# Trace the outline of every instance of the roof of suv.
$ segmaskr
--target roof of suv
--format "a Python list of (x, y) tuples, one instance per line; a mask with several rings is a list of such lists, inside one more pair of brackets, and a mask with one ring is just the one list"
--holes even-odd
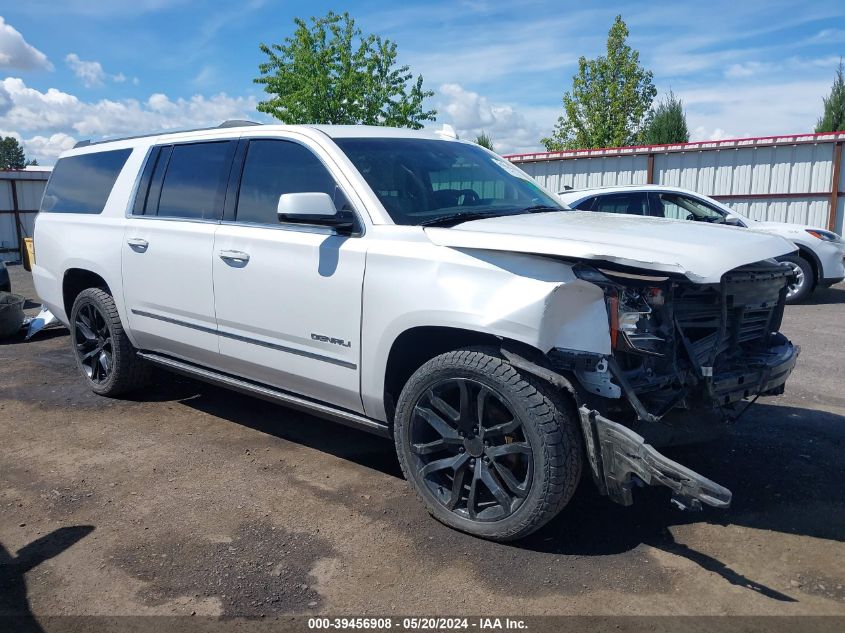
[(662, 191), (680, 193), (695, 193), (693, 191), (679, 187), (654, 184), (637, 184), (635, 185), (620, 185), (574, 189), (568, 189), (558, 192), (559, 196), (564, 197), (570, 200), (581, 199), (593, 195), (613, 193), (623, 193), (631, 191)]
[(256, 131), (269, 132), (280, 132), (306, 129), (317, 130), (332, 138), (419, 138), (441, 140), (457, 140), (448, 135), (437, 131), (366, 125), (314, 125), (262, 124), (250, 121), (227, 121), (218, 126), (181, 130), (167, 130), (132, 136), (94, 141), (82, 140), (75, 145), (74, 149), (84, 147), (134, 139), (153, 138), (164, 140), (171, 136), (183, 136), (194, 133), (201, 133), (206, 136), (217, 131), (224, 133)]

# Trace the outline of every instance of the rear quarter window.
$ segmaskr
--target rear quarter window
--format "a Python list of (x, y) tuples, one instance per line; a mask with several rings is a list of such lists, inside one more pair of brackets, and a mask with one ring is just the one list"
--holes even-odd
[(41, 205), (41, 212), (92, 214), (101, 213), (119, 174), (132, 151), (131, 149), (121, 149), (66, 157), (59, 160), (52, 171)]

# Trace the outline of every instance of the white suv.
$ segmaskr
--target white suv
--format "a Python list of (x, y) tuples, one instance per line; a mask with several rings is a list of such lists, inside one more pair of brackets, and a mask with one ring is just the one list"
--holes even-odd
[(723, 227), (618, 217), (610, 221), (594, 214), (569, 211), (515, 166), (479, 146), (432, 133), (376, 127), (244, 125), (85, 144), (64, 153), (53, 170), (36, 224), (34, 279), (41, 300), (68, 326), (79, 367), (94, 392), (111, 397), (143, 386), (153, 365), (298, 408), (393, 439), (404, 474), (433, 515), (450, 526), (491, 539), (513, 540), (536, 530), (566, 505), (585, 470), (602, 493), (623, 504), (632, 503), (632, 489), (641, 483), (667, 485), (682, 506), (728, 506), (730, 491), (659, 454), (652, 446), (695, 439), (719, 429), (743, 410), (747, 399), (782, 392), (798, 351), (779, 331), (790, 270), (771, 259), (792, 252), (795, 246), (778, 237)]
[(727, 224), (781, 236), (794, 243), (799, 252), (780, 258), (793, 269), (794, 277), (789, 287), (787, 303), (797, 303), (804, 299), (817, 287), (827, 287), (845, 280), (845, 243), (838, 234), (818, 227), (782, 222), (764, 222), (750, 219), (709, 197), (681, 188), (657, 185), (628, 185), (576, 190), (569, 189), (558, 193), (561, 200), (570, 208), (607, 213), (621, 213), (639, 216), (663, 217), (672, 219)]

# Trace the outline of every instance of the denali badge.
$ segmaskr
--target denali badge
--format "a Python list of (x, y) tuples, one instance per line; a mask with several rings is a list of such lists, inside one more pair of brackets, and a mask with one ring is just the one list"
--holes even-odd
[(342, 339), (330, 337), (323, 335), (311, 333), (311, 337), (313, 340), (330, 343), (338, 345), (345, 347), (351, 347), (351, 342), (345, 341)]

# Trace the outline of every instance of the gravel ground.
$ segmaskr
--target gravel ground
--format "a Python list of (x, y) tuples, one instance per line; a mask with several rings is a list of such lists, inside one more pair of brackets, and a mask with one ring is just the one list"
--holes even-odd
[[(403, 480), (390, 442), (287, 409), (163, 373), (153, 389), (130, 400), (109, 400), (91, 394), (76, 373), (66, 329), (45, 330), (32, 341), (0, 341), (0, 614), (71, 615), (168, 615), (277, 616), (281, 614), (483, 614), (676, 615), (685, 614), (790, 615), (845, 614), (845, 394), (842, 389), (845, 328), (845, 284), (816, 294), (810, 304), (788, 307), (783, 331), (803, 348), (785, 396), (762, 399), (723, 441), (667, 453), (734, 491), (733, 508), (691, 514), (672, 509), (659, 489), (643, 490), (634, 506), (625, 509), (593, 495), (587, 486), (552, 524), (518, 544), (493, 544), (449, 530), (429, 517)], [(31, 299), (29, 313), (38, 309), (28, 273), (11, 266), (13, 288)]]

